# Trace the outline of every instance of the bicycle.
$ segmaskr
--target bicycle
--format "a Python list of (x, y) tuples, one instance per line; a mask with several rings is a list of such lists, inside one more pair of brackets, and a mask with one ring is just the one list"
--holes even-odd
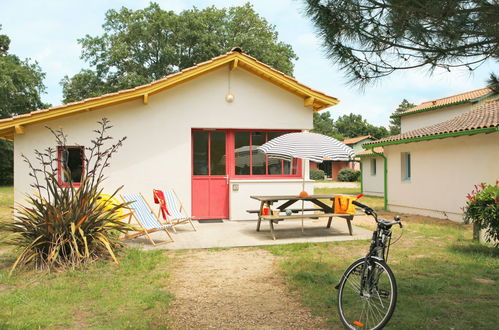
[(343, 325), (349, 329), (381, 329), (386, 325), (392, 316), (395, 309), (397, 298), (397, 286), (395, 277), (387, 262), (392, 233), (391, 229), (393, 225), (398, 225), (402, 228), (399, 216), (395, 217), (395, 222), (379, 218), (373, 209), (354, 200), (353, 204), (363, 209), (365, 214), (373, 216), (378, 227), (374, 230), (368, 254), (352, 263), (345, 271), (340, 282), (336, 287), (338, 291), (338, 310)]

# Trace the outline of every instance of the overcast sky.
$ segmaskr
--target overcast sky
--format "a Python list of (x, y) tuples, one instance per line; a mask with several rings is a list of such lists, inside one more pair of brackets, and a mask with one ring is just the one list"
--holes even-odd
[[(499, 64), (491, 61), (473, 73), (463, 70), (437, 72), (430, 76), (426, 70), (400, 72), (395, 74), (361, 90), (346, 84), (347, 78), (323, 54), (319, 40), (310, 21), (304, 14), (302, 0), (252, 0), (251, 2), (257, 12), (275, 26), (281, 40), (291, 45), (299, 58), (295, 65), (294, 77), (302, 83), (340, 99), (340, 104), (329, 109), (333, 118), (350, 113), (360, 114), (369, 122), (376, 125), (388, 125), (390, 115), (404, 98), (415, 104), (430, 100), (485, 87), (485, 83), (490, 72), (499, 72)], [(11, 39), (10, 52), (22, 58), (30, 58), (37, 61), (46, 75), (47, 94), (42, 95), (42, 100), (55, 106), (62, 103), (62, 89), (59, 83), (65, 75), (71, 76), (88, 66), (80, 58), (81, 49), (76, 40), (88, 34), (94, 36), (101, 34), (106, 10), (111, 9), (118, 9), (123, 6), (133, 9), (148, 7), (150, 1), (140, 0), (129, 1), (107, 0), (0, 0), (0, 23), (3, 29), (0, 33), (8, 35)], [(202, 8), (213, 5), (223, 7), (245, 4), (244, 0), (221, 1), (213, 0), (157, 0), (161, 8), (178, 12), (193, 7)]]

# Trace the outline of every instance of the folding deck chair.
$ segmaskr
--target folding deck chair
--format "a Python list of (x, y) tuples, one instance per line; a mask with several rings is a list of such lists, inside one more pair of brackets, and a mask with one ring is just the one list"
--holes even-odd
[(166, 219), (172, 226), (172, 228), (176, 233), (175, 226), (184, 223), (190, 223), (193, 229), (196, 231), (198, 231), (192, 222), (193, 217), (186, 214), (185, 209), (182, 205), (176, 194), (172, 189), (168, 189), (162, 194), (162, 190), (153, 190), (154, 196), (159, 202), (160, 207), (160, 211)]
[[(123, 239), (130, 238), (134, 238), (139, 236), (146, 235), (153, 245), (159, 245), (175, 241), (169, 232), (168, 232), (167, 228), (172, 228), (172, 224), (161, 224), (160, 222), (149, 205), (141, 194), (130, 194), (126, 195), (120, 195), (124, 202), (130, 203), (128, 206), (132, 211), (130, 215), (129, 224), (132, 216), (136, 219), (140, 226), (143, 230), (137, 233), (130, 235), (126, 235)], [(167, 241), (159, 243), (155, 243), (149, 234), (158, 231), (165, 231), (171, 241)]]

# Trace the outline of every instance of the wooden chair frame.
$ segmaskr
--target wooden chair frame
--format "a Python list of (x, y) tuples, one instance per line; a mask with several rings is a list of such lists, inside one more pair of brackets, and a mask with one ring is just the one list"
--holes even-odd
[[(194, 225), (191, 220), (193, 220), (195, 217), (188, 215), (181, 201), (175, 191), (175, 190), (171, 189), (171, 190), (175, 196), (176, 199), (180, 206), (180, 207), (179, 211), (186, 215), (187, 219), (179, 220), (170, 216), (167, 216), (167, 220), (166, 218), (167, 223), (171, 225), (174, 232), (176, 233), (175, 226), (181, 224), (188, 222), (189, 222), (194, 230), (194, 231), (198, 231)], [(157, 216), (158, 220), (160, 217), (161, 209), (161, 205), (159, 205), (159, 208)]]
[[(130, 211), (130, 216), (128, 221), (129, 225), (133, 216), (137, 222), (142, 229), (142, 230), (136, 233), (130, 235), (126, 235), (120, 239), (124, 239), (135, 238), (141, 236), (146, 235), (153, 245), (155, 246), (164, 244), (174, 242), (174, 239), (166, 228), (158, 229), (160, 228), (155, 228), (147, 230), (142, 224), (138, 216), (136, 216), (134, 211)], [(153, 233), (159, 231), (165, 231), (171, 241), (167, 241), (159, 243), (154, 242), (154, 241), (149, 234)], [(142, 194), (143, 193), (138, 193), (142, 198), (147, 206), (152, 215), (153, 215), (159, 224), (161, 224), (161, 222), (154, 212), (149, 204)], [(122, 195), (120, 195), (121, 199), (125, 202), (127, 202)]]

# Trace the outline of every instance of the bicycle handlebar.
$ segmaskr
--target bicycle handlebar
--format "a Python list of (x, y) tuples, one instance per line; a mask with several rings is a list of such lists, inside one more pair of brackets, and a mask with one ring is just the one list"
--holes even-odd
[(402, 228), (402, 224), (400, 221), (400, 217), (395, 217), (395, 221), (391, 221), (383, 219), (378, 219), (376, 214), (374, 210), (368, 206), (361, 203), (357, 201), (352, 201), (352, 205), (353, 204), (363, 209), (366, 214), (369, 215), (373, 215), (375, 218), (376, 222), (381, 223), (385, 225), (389, 225), (389, 226), (397, 224)]
[(373, 214), (374, 210), (367, 206), (357, 201), (352, 201), (352, 205), (353, 204), (360, 207), (364, 210), (366, 214)]

